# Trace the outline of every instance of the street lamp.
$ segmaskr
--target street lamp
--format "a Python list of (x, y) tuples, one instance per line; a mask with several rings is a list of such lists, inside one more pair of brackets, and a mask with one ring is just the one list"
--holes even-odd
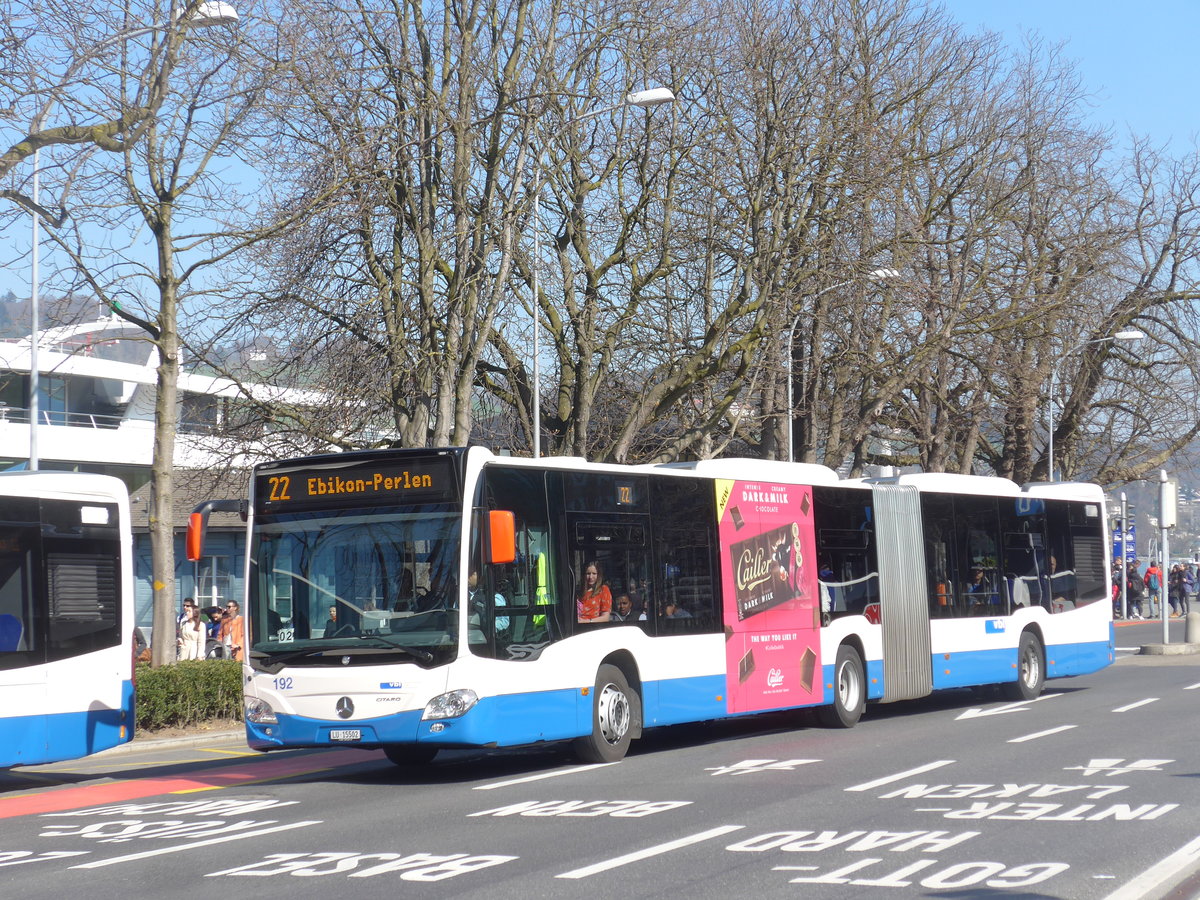
[(1137, 341), (1145, 336), (1142, 331), (1134, 329), (1126, 329), (1104, 337), (1083, 341), (1071, 348), (1056, 359), (1051, 368), (1050, 387), (1050, 394), (1047, 412), (1048, 422), (1048, 473), (1050, 482), (1055, 482), (1054, 441), (1055, 423), (1054, 419), (1056, 390), (1059, 366), (1070, 356), (1089, 346), (1114, 341)]
[[(786, 385), (787, 397), (787, 462), (794, 462), (793, 410), (793, 365), (794, 357), (793, 344), (795, 331), (800, 321), (808, 311), (803, 309), (793, 319), (787, 335), (787, 381)], [(866, 280), (876, 282), (897, 279), (901, 274), (896, 268), (878, 268), (866, 274)], [(825, 287), (811, 297), (812, 303), (828, 292), (857, 282), (859, 278), (852, 278)]]
[[(540, 430), (541, 426), (540, 405), (540, 318), (539, 314), (540, 226), (540, 212), (541, 174), (543, 166), (543, 150), (539, 148), (535, 160), (533, 210), (534, 240), (534, 254), (532, 264), (532, 300), (533, 330), (532, 403), (533, 459), (540, 458)], [(672, 91), (664, 87), (660, 87), (628, 93), (621, 103), (612, 104), (581, 115), (567, 121), (549, 138), (550, 143), (577, 123), (627, 106), (645, 109), (672, 103), (677, 99)]]
[[(31, 191), (32, 208), (31, 287), (30, 313), (31, 319), (29, 396), (29, 452), (28, 471), (36, 471), (39, 466), (37, 436), (39, 412), (38, 393), (40, 389), (38, 363), (40, 320), (39, 298), (40, 188), (40, 148), (35, 147), (33, 154), (33, 167)], [(187, 20), (187, 26), (200, 28), (237, 23), (238, 15), (233, 5), (222, 0), (203, 0)], [(178, 9), (172, 12), (172, 21), (165, 25), (139, 27), (116, 34), (94, 45), (67, 70), (64, 76), (64, 82), (84, 63), (95, 56), (100, 50), (117, 42), (178, 25), (185, 9)], [(52, 97), (33, 120), (31, 132), (36, 135), (55, 103)]]

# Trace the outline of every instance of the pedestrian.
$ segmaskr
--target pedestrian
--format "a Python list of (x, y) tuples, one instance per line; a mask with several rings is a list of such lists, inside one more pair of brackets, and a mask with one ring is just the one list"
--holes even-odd
[(1184, 587), (1183, 572), (1183, 566), (1177, 563), (1172, 566), (1168, 576), (1168, 600), (1170, 607), (1170, 618), (1178, 618), (1183, 605), (1182, 596)]
[(221, 627), (221, 641), (226, 650), (226, 658), (243, 660), (244, 630), (244, 620), (240, 614), (239, 604), (235, 601), (229, 601), (226, 605)]
[(1136, 561), (1132, 561), (1127, 564), (1126, 571), (1126, 587), (1128, 610), (1128, 616), (1130, 620), (1143, 620), (1142, 609), (1142, 600), (1145, 588), (1143, 579), (1139, 574)]
[(184, 607), (184, 618), (179, 627), (178, 647), (180, 660), (197, 660), (203, 658), (206, 632), (195, 605), (189, 605)]
[(1159, 604), (1162, 597), (1162, 585), (1163, 575), (1161, 570), (1155, 562), (1151, 561), (1143, 577), (1147, 597), (1149, 604), (1150, 618), (1159, 618)]
[(177, 625), (182, 625), (187, 617), (187, 611), (189, 607), (195, 607), (195, 603), (191, 597), (186, 597), (183, 601), (183, 609), (177, 617)]
[(1190, 604), (1191, 598), (1196, 590), (1196, 580), (1194, 568), (1190, 563), (1184, 567), (1183, 574), (1183, 591), (1181, 597), (1181, 616), (1186, 616), (1190, 611)]

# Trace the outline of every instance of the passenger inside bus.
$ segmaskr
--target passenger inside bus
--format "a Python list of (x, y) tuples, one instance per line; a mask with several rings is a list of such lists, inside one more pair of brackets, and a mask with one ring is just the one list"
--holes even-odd
[(599, 563), (593, 559), (585, 565), (583, 573), (583, 583), (577, 603), (577, 618), (579, 623), (598, 623), (610, 621), (612, 606), (612, 598), (610, 590), (604, 579)]

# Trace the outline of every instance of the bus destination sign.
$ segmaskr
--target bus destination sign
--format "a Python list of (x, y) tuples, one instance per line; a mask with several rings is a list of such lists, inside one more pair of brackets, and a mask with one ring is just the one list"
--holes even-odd
[(383, 460), (346, 466), (327, 466), (268, 472), (257, 475), (256, 499), (259, 510), (281, 510), (291, 508), (358, 503), (379, 504), (450, 499), (456, 489), (449, 458), (407, 461)]

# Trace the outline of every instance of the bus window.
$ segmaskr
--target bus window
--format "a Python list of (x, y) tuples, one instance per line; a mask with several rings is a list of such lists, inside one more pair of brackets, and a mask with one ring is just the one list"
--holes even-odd
[(27, 576), (32, 567), (31, 550), (28, 543), (35, 533), (32, 527), (26, 529), (8, 528), (0, 529), (0, 669), (10, 668), (32, 664), (35, 660), (31, 658), (29, 651), (34, 645), (30, 629), (34, 622), (30, 582)]
[(879, 582), (873, 528), (871, 524), (871, 496), (869, 492), (840, 488), (817, 486), (813, 490), (819, 588), (821, 592), (822, 618), (826, 620), (848, 615), (860, 615), (880, 600)]
[[(547, 473), (494, 466), (485, 470), (476, 504), (477, 512), (472, 521), (471, 566), (477, 573), (477, 587), (484, 599), (479, 621), (480, 637), (472, 643), (472, 652), (501, 659), (535, 660), (549, 642), (567, 633), (566, 604), (561, 602), (561, 577), (549, 525), (546, 478)], [(489, 520), (483, 511), (504, 510), (513, 513), (515, 554), (512, 563), (492, 564), (483, 559), (482, 529)]]
[[(668, 479), (652, 481), (651, 494), (654, 528), (654, 577), (638, 587), (639, 598), (643, 604), (655, 601), (655, 606), (645, 607), (659, 616), (657, 634), (701, 633), (722, 630), (722, 611), (716, 564), (717, 541), (715, 533), (716, 514), (713, 493), (706, 484), (684, 479)], [(647, 612), (647, 621), (653, 617), (651, 612)]]

